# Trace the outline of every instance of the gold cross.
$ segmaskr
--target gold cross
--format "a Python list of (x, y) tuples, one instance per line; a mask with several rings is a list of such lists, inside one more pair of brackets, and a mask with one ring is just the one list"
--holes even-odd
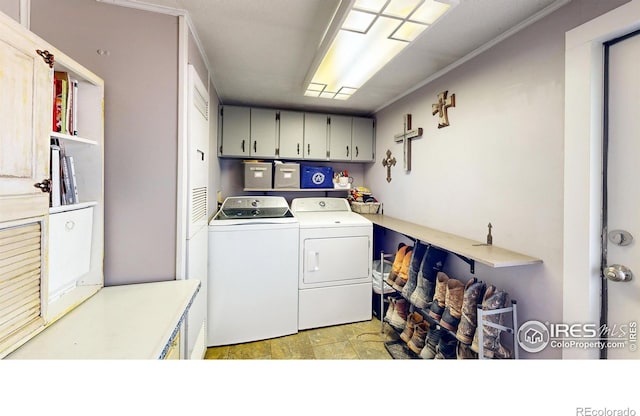
[(391, 177), (391, 167), (396, 165), (396, 161), (395, 157), (391, 158), (391, 151), (387, 149), (386, 154), (386, 158), (382, 160), (382, 165), (387, 168), (387, 176), (386, 178), (387, 182), (390, 182), (392, 178)]
[(416, 138), (422, 136), (423, 132), (422, 128), (412, 129), (411, 124), (411, 114), (406, 114), (404, 118), (404, 128), (403, 133), (394, 135), (394, 140), (398, 143), (403, 142), (403, 153), (404, 171), (411, 171), (411, 140)]
[(439, 117), (438, 128), (449, 126), (448, 113), (448, 108), (455, 107), (455, 93), (448, 97), (447, 98), (448, 90), (438, 94), (438, 104), (432, 104), (432, 115), (438, 114)]

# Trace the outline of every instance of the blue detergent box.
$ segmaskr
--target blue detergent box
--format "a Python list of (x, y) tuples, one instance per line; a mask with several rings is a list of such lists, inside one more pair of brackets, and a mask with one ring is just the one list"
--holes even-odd
[(301, 188), (334, 188), (333, 181), (333, 168), (329, 167), (322, 167), (303, 165), (301, 167)]

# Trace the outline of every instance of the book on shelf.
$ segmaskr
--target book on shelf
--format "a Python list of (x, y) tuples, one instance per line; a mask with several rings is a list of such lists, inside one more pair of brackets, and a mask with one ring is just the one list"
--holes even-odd
[(77, 135), (77, 98), (78, 84), (77, 80), (71, 79), (68, 72), (54, 71), (54, 90), (53, 123), (53, 131), (70, 135)]
[(51, 175), (51, 191), (50, 198), (51, 196), (50, 205), (52, 207), (56, 207), (61, 205), (61, 183), (60, 160), (60, 147), (57, 143), (57, 139), (52, 139), (51, 150), (51, 159), (50, 163)]
[(68, 155), (64, 157), (67, 159), (69, 171), (70, 187), (70, 192), (71, 196), (69, 199), (70, 203), (75, 204), (80, 203), (79, 199), (77, 185), (76, 173), (74, 161), (73, 156)]

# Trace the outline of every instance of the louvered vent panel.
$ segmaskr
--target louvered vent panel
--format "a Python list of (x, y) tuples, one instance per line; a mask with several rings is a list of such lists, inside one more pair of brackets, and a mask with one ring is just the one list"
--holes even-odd
[(198, 89), (194, 87), (193, 90), (193, 102), (195, 106), (200, 112), (206, 120), (209, 120), (209, 104), (208, 99), (203, 96)]
[(42, 324), (41, 311), (41, 228), (40, 223), (29, 224), (0, 230), (0, 353), (7, 348), (29, 334)]
[(207, 187), (201, 187), (192, 189), (192, 202), (191, 223), (195, 223), (207, 216)]

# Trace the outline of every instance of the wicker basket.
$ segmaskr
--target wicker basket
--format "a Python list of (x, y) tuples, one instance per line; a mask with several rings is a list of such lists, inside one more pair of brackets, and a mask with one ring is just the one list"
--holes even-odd
[(351, 208), (353, 212), (364, 214), (376, 214), (378, 211), (381, 203), (377, 202), (369, 202), (365, 203), (361, 202), (355, 202), (351, 201)]

